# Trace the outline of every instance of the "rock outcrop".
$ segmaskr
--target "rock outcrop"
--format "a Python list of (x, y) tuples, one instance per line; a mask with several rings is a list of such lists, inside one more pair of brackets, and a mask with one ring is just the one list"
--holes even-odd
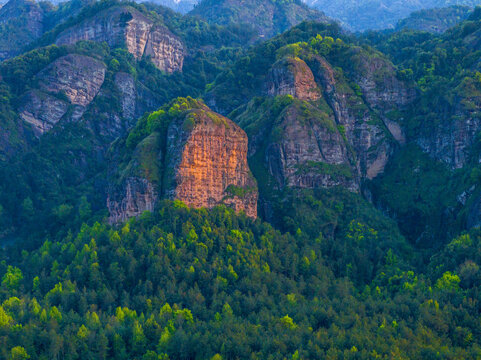
[(171, 123), (167, 132), (166, 168), (174, 170), (175, 179), (167, 179), (165, 192), (168, 197), (178, 199), (193, 207), (205, 207), (210, 208), (221, 203), (231, 206), (237, 211), (245, 211), (248, 216), (257, 217), (257, 194), (255, 181), (250, 173), (247, 161), (248, 142), (247, 137), (243, 130), (230, 120), (203, 107), (204, 108), (192, 110), (186, 117), (175, 120)]
[(169, 73), (171, 73), (182, 70), (184, 58), (184, 54), (182, 42), (180, 40), (164, 27), (157, 27), (149, 33), (148, 41), (144, 50), (144, 56), (150, 56), (153, 63), (160, 69)]
[(285, 186), (300, 188), (326, 188), (336, 186), (342, 186), (352, 191), (359, 191), (359, 180), (355, 170), (351, 166), (347, 145), (335, 125), (333, 117), (323, 113), (313, 106), (300, 102), (295, 102), (284, 110), (274, 131), (275, 136), (271, 137), (266, 149), (266, 164), (270, 174), (274, 177), (281, 188)]
[(269, 96), (286, 95), (291, 95), (299, 99), (309, 101), (314, 101), (320, 99), (320, 91), (315, 81), (314, 76), (311, 70), (304, 61), (298, 58), (289, 57), (278, 61), (270, 70), (265, 83), (266, 92)]
[(123, 184), (123, 193), (119, 194), (110, 194), (107, 198), (107, 207), (109, 211), (109, 221), (111, 224), (123, 222), (130, 218), (138, 215), (145, 211), (153, 211), (158, 197), (153, 185), (146, 179), (134, 177), (128, 177)]
[(60, 33), (55, 41), (57, 45), (72, 44), (82, 40), (87, 40), (101, 42), (106, 42), (112, 47), (125, 45), (127, 49), (137, 60), (145, 56), (150, 56), (153, 62), (160, 70), (171, 73), (177, 71), (182, 71), (184, 55), (183, 43), (165, 27), (156, 25), (150, 19), (134, 8), (127, 6), (116, 6), (111, 8), (104, 10), (92, 18), (88, 18), (82, 22)]
[(399, 124), (391, 121), (386, 114), (395, 109), (403, 109), (411, 103), (416, 95), (414, 90), (396, 77), (394, 67), (385, 59), (372, 56), (370, 63), (365, 53), (359, 53), (355, 47), (349, 60), (356, 71), (352, 74), (336, 69), (324, 57), (313, 55), (308, 57), (308, 63), (298, 58), (288, 57), (277, 61), (266, 74), (263, 93), (275, 99), (261, 101), (257, 97), (241, 110), (237, 110), (235, 120), (249, 133), (250, 143), (249, 156), (262, 162), (268, 173), (275, 181), (271, 186), (297, 188), (327, 188), (340, 186), (354, 192), (360, 191), (363, 180), (373, 179), (383, 172), (395, 147), (394, 137), (403, 144), (404, 135)]
[(365, 53), (361, 48), (353, 48), (354, 54), (351, 60), (357, 64), (354, 76), (356, 82), (362, 90), (365, 99), (368, 105), (377, 112), (395, 139), (402, 145), (407, 141), (399, 119), (392, 120), (389, 116), (390, 113), (398, 113), (403, 110), (415, 100), (417, 95), (416, 90), (414, 85), (399, 79), (396, 75), (397, 72), (392, 63), (383, 57)]
[[(426, 124), (421, 131), (419, 135), (414, 140), (421, 148), (425, 152), (434, 158), (447, 164), (454, 169), (458, 169), (465, 166), (471, 155), (471, 147), (475, 143), (481, 127), (481, 120), (469, 111), (465, 111), (461, 109), (460, 103), (458, 109), (452, 117), (447, 118), (443, 118), (436, 124)], [(481, 106), (481, 102), (478, 106)]]
[(19, 110), (19, 114), (22, 119), (32, 125), (35, 134), (39, 136), (53, 127), (69, 111), (69, 121), (78, 121), (87, 107), (99, 92), (105, 78), (106, 65), (93, 58), (81, 55), (70, 54), (57, 59), (37, 74), (39, 88), (24, 95)]
[[(411, 134), (411, 140), (419, 145), (423, 151), (427, 153), (434, 158), (443, 162), (453, 169), (459, 169), (464, 167), (471, 161), (481, 163), (478, 153), (472, 151), (474, 147), (479, 141), (479, 132), (481, 129), (481, 119), (479, 115), (481, 107), (481, 91), (476, 79), (466, 77), (458, 80), (460, 83), (455, 87), (449, 96), (452, 98), (449, 102), (444, 98), (439, 102), (435, 109), (428, 109), (432, 113), (428, 113), (429, 118), (419, 122), (417, 127)], [(423, 99), (425, 103), (427, 99)]]
[(58, 123), (67, 111), (69, 106), (67, 102), (40, 91), (33, 90), (26, 93), (22, 99), (22, 104), (19, 109), (19, 113), (21, 118), (28, 123), (31, 124), (35, 135), (39, 136), (48, 131), (57, 123)]
[(111, 177), (120, 176), (120, 180), (110, 182), (119, 184), (110, 186), (107, 206), (110, 212), (110, 222), (115, 223), (140, 214), (147, 210), (152, 210), (159, 199), (164, 198), (182, 201), (189, 206), (196, 208), (204, 207), (211, 208), (222, 203), (238, 212), (243, 211), (250, 217), (257, 217), (257, 186), (248, 166), (247, 159), (248, 143), (247, 136), (241, 128), (230, 120), (213, 112), (205, 105), (192, 99), (178, 99), (170, 108), (163, 109), (156, 115), (162, 117), (162, 121), (169, 124), (164, 129), (155, 131), (137, 144), (127, 161), (113, 168)]
[(95, 97), (98, 93), (104, 81), (105, 77), (106, 68), (105, 64), (91, 57), (74, 54), (70, 54), (56, 60), (36, 75), (39, 80), (40, 89), (48, 93), (60, 94), (64, 94), (70, 103), (84, 107), (88, 105)]
[[(377, 114), (373, 113), (358, 94), (351, 88), (350, 88), (341, 74), (337, 74), (331, 65), (324, 59), (320, 57), (316, 57), (313, 63), (315, 76), (322, 86), (326, 99), (334, 113), (337, 124), (343, 128), (347, 140), (357, 155), (357, 166), (359, 174), (362, 178), (373, 179), (383, 171), (392, 151), (392, 146), (390, 141), (390, 137), (386, 135), (387, 130)], [(364, 91), (364, 96), (368, 97)]]

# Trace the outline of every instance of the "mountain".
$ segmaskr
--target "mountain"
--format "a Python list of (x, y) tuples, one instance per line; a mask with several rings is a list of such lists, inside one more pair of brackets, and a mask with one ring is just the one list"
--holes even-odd
[[(34, 50), (0, 64), (2, 98), (0, 122), (3, 130), (0, 139), (2, 188), (24, 194), (22, 201), (32, 202), (35, 209), (35, 217), (50, 218), (59, 206), (86, 196), (100, 215), (107, 205), (106, 156), (112, 141), (126, 135), (144, 113), (153, 111), (178, 96), (199, 95), (208, 83), (213, 81), (222, 63), (228, 63), (239, 45), (250, 41), (252, 35), (237, 28), (219, 28), (200, 21), (181, 20), (179, 16), (160, 7), (156, 13), (140, 5), (112, 1), (93, 4), (84, 8), (77, 16), (57, 26), (37, 40)], [(12, 215), (6, 216), (2, 232), (7, 237), (23, 229), (22, 205), (5, 192), (1, 206)], [(29, 179), (40, 168), (44, 175), (31, 178), (33, 182), (15, 182), (11, 176), (12, 172)], [(35, 159), (34, 164), (26, 165), (32, 155)], [(231, 47), (230, 54), (221, 47)], [(45, 178), (54, 180), (42, 185)], [(105, 31), (95, 32), (97, 26)], [(211, 47), (208, 51), (204, 48), (206, 43)]]
[(153, 1), (150, 1), (156, 4), (164, 6), (172, 9), (180, 13), (185, 14), (192, 10), (194, 7), (198, 2), (198, 0), (157, 0)]
[(421, 10), (413, 13), (407, 18), (399, 21), (395, 29), (408, 29), (438, 33), (442, 33), (466, 19), (467, 19), (472, 11), (471, 7), (461, 6), (455, 6), (451, 7)]
[[(233, 2), (207, 3), (220, 12), (203, 21), (198, 15), (182, 15), (157, 4), (109, 0), (94, 3), (74, 1), (55, 6), (31, 3), (44, 10), (42, 31), (0, 63), (0, 346), (0, 359), (374, 359), (476, 359), (481, 357), (480, 295), (481, 291), (481, 60), (481, 8), (474, 9), (466, 18), (441, 33), (407, 28), (352, 34), (331, 21), (303, 21), (290, 29), (287, 15), (304, 14), (305, 7), (294, 1)], [(246, 11), (253, 3), (259, 11), (258, 29), (244, 23), (255, 20)], [(434, 25), (445, 15), (447, 25), (457, 21), (448, 10), (435, 11)], [(11, 10), (25, 9), (13, 1)], [(23, 35), (24, 25), (14, 35)]]
[(413, 12), (424, 9), (437, 8), (443, 8), (455, 5), (461, 5), (473, 7), (481, 3), (476, 0), (465, 0), (461, 1), (441, 0), (443, 1), (435, 0), (422, 1), (416, 0), (380, 0), (370, 1), (364, 0), (360, 1), (346, 0), (338, 0), (334, 1), (328, 0), (306, 0), (305, 3), (314, 8), (322, 11), (332, 18), (338, 20), (345, 26), (353, 31), (358, 31), (384, 29), (395, 28), (398, 21), (409, 16)]
[(0, 61), (13, 57), (29, 49), (29, 44), (39, 39), (42, 35), (61, 23), (78, 14), (82, 8), (89, 5), (94, 0), (76, 0), (68, 2), (64, 2), (56, 6), (49, 2), (41, 2), (26, 0), (13, 0), (7, 2), (0, 10)]
[(45, 10), (37, 2), (28, 0), (15, 0), (9, 2), (0, 9), (0, 60), (16, 55), (21, 52), (20, 51), (27, 43), (40, 37), (44, 33), (43, 23), (45, 15)]
[(255, 0), (240, 1), (236, 0), (203, 0), (188, 14), (204, 19), (210, 23), (225, 25), (231, 23), (236, 23), (255, 28), (260, 38), (269, 38), (286, 30), (298, 24), (303, 21), (314, 21), (328, 22), (329, 20), (323, 13), (311, 9), (297, 0), (278, 1), (272, 0), (263, 1)]
[[(460, 228), (477, 226), (479, 196), (477, 182), (479, 155), (477, 148), (477, 138), (479, 129), (480, 77), (480, 63), (475, 51), (480, 43), (480, 12), (478, 8), (464, 22), (441, 35), (406, 31), (387, 35), (377, 47), (392, 59), (406, 78), (414, 80), (418, 84), (420, 95), (407, 116), (393, 113), (394, 117), (402, 116), (408, 143), (412, 144), (401, 151), (384, 175), (375, 181), (379, 187), (373, 193), (399, 220), (401, 228), (412, 231), (413, 241), (435, 243), (441, 237), (452, 235)], [(431, 159), (436, 159), (439, 163), (433, 163)]]

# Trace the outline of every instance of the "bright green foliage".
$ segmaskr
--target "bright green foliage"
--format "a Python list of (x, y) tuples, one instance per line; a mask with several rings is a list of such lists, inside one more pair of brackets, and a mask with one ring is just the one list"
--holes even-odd
[(12, 290), (18, 289), (23, 279), (22, 271), (18, 268), (16, 267), (8, 266), (7, 271), (3, 276), (2, 279), (2, 286), (6, 287), (7, 289)]
[[(209, 211), (189, 209), (170, 202), (163, 202), (156, 213), (114, 229), (106, 225), (82, 226), (78, 233), (70, 235), (59, 241), (46, 241), (42, 247), (26, 254), (16, 266), (24, 272), (25, 280), (18, 290), (3, 288), (0, 294), (0, 339), (5, 346), (2, 356), (8, 359), (11, 350), (20, 342), (32, 358), (50, 357), (75, 350), (80, 358), (99, 358), (180, 359), (188, 352), (189, 357), (207, 359), (231, 358), (250, 359), (253, 352), (260, 358), (300, 359), (324, 358), (329, 354), (353, 354), (367, 360), (374, 351), (381, 356), (389, 357), (394, 348), (403, 358), (415, 358), (426, 349), (422, 336), (429, 336), (430, 347), (449, 358), (457, 353), (468, 359), (478, 356), (477, 324), (478, 312), (473, 308), (458, 304), (470, 302), (480, 282), (478, 269), (470, 263), (478, 263), (480, 237), (477, 232), (457, 239), (445, 250), (453, 252), (434, 260), (428, 274), (419, 273), (406, 263), (402, 243), (390, 240), (385, 229), (374, 224), (368, 225), (360, 218), (346, 222), (336, 239), (326, 236), (310, 237), (301, 227), (291, 235), (274, 230), (269, 224), (237, 216), (222, 206)], [(36, 345), (46, 326), (51, 328), (44, 348)], [(465, 319), (462, 325), (450, 316), (456, 307), (457, 315)], [(350, 337), (350, 341), (339, 345), (341, 333)], [(446, 336), (446, 327), (457, 329)], [(366, 308), (378, 309), (372, 313), (366, 313)], [(446, 264), (441, 269), (436, 263)]]
[(24, 348), (20, 346), (17, 346), (11, 349), (11, 355), (10, 359), (13, 360), (23, 360), (30, 359), (30, 356), (29, 356)]
[(447, 291), (454, 292), (458, 291), (459, 290), (459, 286), (460, 280), (459, 276), (452, 274), (448, 271), (443, 274), (442, 278), (438, 279), (436, 283), (436, 288)]

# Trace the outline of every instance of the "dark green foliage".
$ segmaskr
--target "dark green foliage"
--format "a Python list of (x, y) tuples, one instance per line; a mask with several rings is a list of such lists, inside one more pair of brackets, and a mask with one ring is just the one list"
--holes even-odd
[[(418, 98), (404, 115), (394, 112), (390, 114), (403, 125), (409, 142), (418, 143), (426, 139), (440, 138), (450, 136), (443, 132), (457, 124), (467, 124), (473, 121), (477, 122), (480, 116), (479, 107), (481, 96), (481, 86), (477, 79), (477, 68), (481, 53), (477, 45), (481, 39), (479, 31), (480, 22), (474, 14), (468, 20), (440, 35), (405, 30), (377, 38), (370, 37), (370, 42), (376, 44), (379, 49), (390, 56), (393, 62), (397, 65), (401, 76), (416, 81), (419, 91)], [(392, 215), (399, 219), (400, 228), (410, 240), (424, 246), (440, 246), (466, 226), (466, 213), (472, 203), (461, 204), (457, 197), (477, 183), (471, 175), (477, 168), (478, 144), (477, 137), (473, 141), (473, 146), (468, 148), (469, 155), (462, 170), (453, 171), (446, 166), (421, 153), (414, 145), (405, 149), (397, 156), (381, 178), (375, 181), (373, 192), (381, 206), (385, 206)], [(447, 155), (449, 150), (443, 147), (441, 154), (436, 157)]]
[(394, 158), (384, 174), (374, 181), (373, 188), (373, 193), (376, 199), (390, 209), (397, 219), (401, 230), (414, 242), (423, 247), (442, 246), (443, 242), (454, 236), (465, 226), (465, 214), (461, 211), (461, 205), (457, 199), (457, 195), (462, 193), (464, 189), (468, 188), (473, 184), (469, 176), (470, 172), (460, 171), (453, 173), (445, 165), (435, 161), (427, 155), (422, 153), (416, 146), (412, 145), (404, 149)]
[(403, 29), (407, 29), (437, 33), (441, 33), (463, 21), (471, 15), (472, 9), (467, 6), (451, 6), (453, 7), (429, 9), (419, 11), (412, 13), (409, 17), (398, 22), (397, 27), (398, 30)]

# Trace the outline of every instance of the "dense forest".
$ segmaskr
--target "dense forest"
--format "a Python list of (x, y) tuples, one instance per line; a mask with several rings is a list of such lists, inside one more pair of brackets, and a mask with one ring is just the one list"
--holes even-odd
[[(214, 4), (206, 0), (190, 15), (181, 15), (162, 6), (111, 0), (68, 2), (56, 5), (11, 0), (0, 16), (1, 47), (10, 49), (0, 67), (0, 359), (138, 359), (146, 360), (203, 359), (481, 359), (481, 146), (481, 9), (451, 8), (429, 13), (433, 22), (446, 24), (446, 31), (423, 31), (407, 24), (425, 19), (426, 14), (416, 13), (394, 30), (353, 34), (296, 1), (266, 0), (263, 10), (275, 9), (276, 19), (262, 18), (259, 23), (273, 32), (259, 39), (259, 29), (247, 26), (240, 2)], [(43, 29), (33, 38), (22, 27), (38, 17), (41, 9)], [(301, 8), (292, 24), (287, 16), (293, 4)], [(209, 15), (213, 8), (220, 10), (214, 19)]]
[(479, 270), (480, 234), (475, 232), (457, 237), (431, 260), (425, 273), (419, 273), (406, 260), (410, 254), (401, 249), (403, 245), (394, 243), (390, 249), (380, 248), (386, 243), (384, 235), (356, 220), (348, 224), (341, 239), (311, 238), (300, 229), (293, 235), (281, 233), (262, 221), (253, 222), (222, 207), (209, 211), (188, 209), (180, 203), (162, 203), (156, 214), (145, 214), (138, 220), (133, 219), (118, 229), (96, 223), (57, 241), (47, 240), (37, 251), (17, 253), (15, 261), (3, 261), (1, 295), (2, 357), (15, 359), (46, 358), (190, 359), (271, 358), (399, 358), (422, 359), (479, 357), (479, 294), (481, 282)]

